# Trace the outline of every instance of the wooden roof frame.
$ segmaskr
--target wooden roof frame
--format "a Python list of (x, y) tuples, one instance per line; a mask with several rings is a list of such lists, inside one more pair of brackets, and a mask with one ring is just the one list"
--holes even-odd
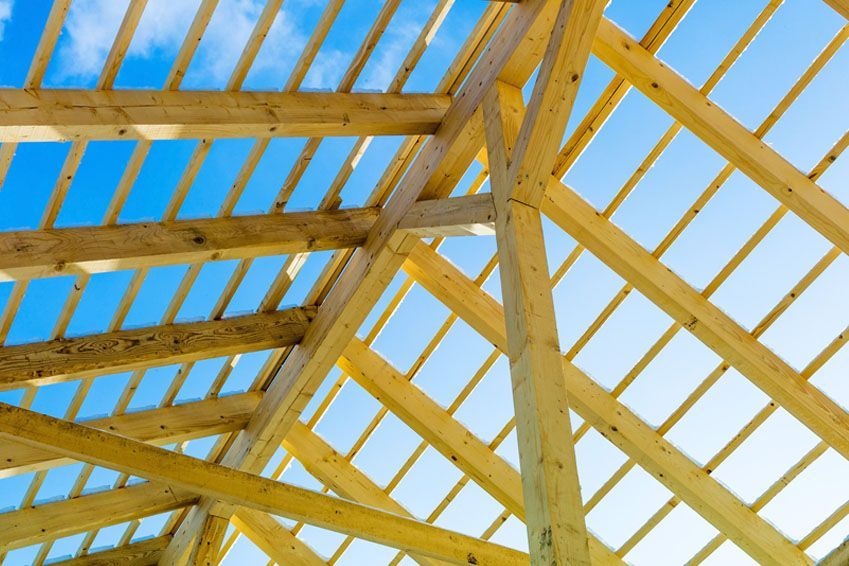
[[(809, 173), (801, 171), (761, 140), (849, 38), (847, 22), (759, 127), (752, 132), (711, 101), (708, 95), (782, 3), (770, 0), (702, 88), (696, 88), (654, 56), (696, 0), (671, 0), (642, 39), (635, 39), (603, 16), (604, 0), (490, 2), (434, 93), (408, 95), (402, 89), (454, 2), (439, 0), (385, 94), (351, 92), (401, 2), (386, 1), (334, 93), (301, 92), (303, 81), (345, 0), (330, 0), (281, 93), (244, 92), (241, 87), (284, 0), (268, 0), (223, 92), (180, 91), (181, 81), (216, 8), (218, 0), (202, 0), (161, 92), (112, 89), (147, 2), (131, 0), (94, 90), (50, 90), (41, 85), (72, 0), (54, 0), (23, 89), (0, 89), (0, 187), (19, 144), (43, 141), (73, 142), (37, 230), (0, 233), (0, 282), (14, 282), (0, 320), (0, 390), (27, 388), (19, 407), (0, 403), (0, 477), (35, 473), (19, 510), (0, 515), (0, 559), (11, 549), (41, 543), (35, 562), (42, 565), (58, 537), (87, 533), (71, 564), (218, 564), (241, 533), (276, 563), (333, 564), (356, 537), (392, 547), (420, 564), (623, 564), (623, 557), (682, 501), (720, 532), (690, 563), (702, 561), (728, 539), (762, 564), (812, 564), (806, 550), (849, 513), (848, 501), (800, 541), (792, 541), (757, 513), (829, 448), (849, 460), (849, 413), (808, 381), (844, 345), (849, 327), (798, 372), (757, 339), (849, 246), (849, 209), (821, 188), (818, 179), (849, 145), (848, 131)], [(683, 127), (729, 162), (654, 250), (646, 250), (609, 219)], [(705, 289), (698, 291), (663, 265), (660, 258), (736, 169), (781, 203)], [(789, 211), (833, 245), (752, 330), (746, 330), (712, 303), (710, 297)], [(561, 180), (632, 85), (675, 120), (605, 210), (597, 211)], [(780, 406), (815, 433), (821, 441), (753, 503), (748, 505), (710, 475), (733, 452)], [(702, 468), (663, 437), (731, 366), (773, 399)], [(571, 362), (633, 289), (641, 292), (675, 322), (609, 393)], [(655, 430), (617, 399), (683, 327), (723, 360), (661, 426)], [(90, 140), (135, 140), (134, 149), (100, 227), (55, 228), (56, 219)], [(551, 291), (586, 250), (627, 282), (570, 349), (559, 343)], [(585, 517), (637, 465), (675, 494), (628, 541), (613, 550), (586, 528)], [(461, 319), (493, 345), (492, 353), (449, 407), (443, 408), (410, 382), (456, 321)], [(118, 224), (120, 212), (155, 139), (198, 139), (161, 222)], [(410, 370), (404, 374), (372, 349), (372, 344), (414, 283), (420, 285), (452, 312)], [(216, 218), (177, 221), (179, 210), (216, 138), (256, 138)], [(482, 442), (453, 415), (501, 354), (509, 358), (516, 414), (490, 444)], [(3, 347), (30, 280), (59, 275), (76, 278), (49, 341)], [(464, 475), (429, 517), (414, 517), (391, 493), (428, 445), (453, 463)], [(309, 137), (268, 214), (233, 217), (235, 206), (273, 137)], [(423, 440), (385, 488), (377, 484), (350, 462), (390, 411)], [(348, 378), (381, 402), (381, 409), (347, 454), (340, 454), (313, 430)], [(133, 277), (105, 333), (73, 338), (64, 335), (93, 274), (132, 269)], [(286, 206), (325, 136), (358, 136), (316, 212), (287, 212)], [(122, 327), (144, 280), (153, 266), (190, 264), (159, 325), (129, 330)], [(363, 208), (340, 208), (340, 194), (358, 161), (376, 135), (407, 135)], [(470, 480), (505, 508), (479, 539), (432, 525), (443, 510)], [(593, 496), (582, 499), (574, 446), (592, 426), (629, 458)], [(206, 262), (236, 258), (238, 264), (206, 322), (176, 323), (176, 315)], [(224, 313), (256, 257), (289, 254), (255, 314), (224, 318)], [(498, 251), (473, 280), (437, 251), (446, 237), (495, 234)], [(590, 53), (617, 73), (569, 138), (561, 143)], [(80, 423), (76, 418), (96, 375), (133, 372), (111, 416)], [(181, 365), (158, 408), (126, 414), (133, 392), (149, 367)], [(176, 395), (197, 361), (226, 355), (227, 359), (203, 400), (174, 406)], [(75, 461), (86, 463), (66, 501), (33, 505), (48, 470)], [(280, 304), (311, 252), (334, 251), (302, 305), (280, 310)], [(39, 386), (76, 379), (81, 382), (62, 419), (30, 410)], [(272, 351), (247, 393), (218, 396), (241, 354)], [(333, 557), (322, 558), (296, 535), (305, 523), (337, 531), (348, 537)], [(562, 264), (551, 270), (544, 250), (543, 215), (578, 243)], [(487, 540), (511, 514), (528, 525), (529, 555)], [(325, 487), (319, 494), (277, 480), (294, 458)], [(399, 272), (406, 277), (366, 337), (355, 334)], [(90, 553), (98, 529), (129, 520), (130, 524), (115, 549)], [(95, 465), (122, 473), (109, 492), (82, 494)], [(132, 542), (142, 517), (173, 512), (159, 537)], [(299, 417), (335, 365), (343, 372), (309, 419)], [(518, 437), (521, 474), (494, 451), (514, 428)], [(206, 461), (182, 455), (185, 442), (220, 434)], [(475, 159), (483, 167), (464, 196), (450, 196)], [(498, 265), (504, 306), (481, 287)], [(261, 474), (281, 445), (287, 453), (268, 479)], [(848, 555), (845, 542), (822, 561), (838, 565)], [(842, 0), (824, 1), (849, 21), (849, 4)], [(521, 91), (538, 68), (527, 105)], [(569, 408), (585, 421), (572, 430)], [(270, 515), (297, 521), (289, 530)], [(478, 193), (488, 178), (493, 192)], [(149, 481), (130, 485), (132, 475)]]

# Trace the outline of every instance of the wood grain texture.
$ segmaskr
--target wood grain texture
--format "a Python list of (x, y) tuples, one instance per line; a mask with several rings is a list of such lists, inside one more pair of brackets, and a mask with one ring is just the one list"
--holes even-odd
[[(69, 275), (89, 275), (95, 273), (183, 264), (200, 264), (205, 262), (350, 248), (362, 245), (380, 214), (379, 207), (369, 207), (191, 220), (185, 220), (71, 228), (0, 232), (0, 282)], [(417, 202), (401, 223), (402, 228), (419, 237), (435, 237), (491, 234), (495, 213), (489, 194)]]
[(51, 566), (151, 566), (157, 563), (172, 537), (165, 535), (144, 540), (117, 547), (112, 549), (91, 553), (87, 555), (51, 563)]
[(115, 140), (152, 140), (214, 138), (248, 138), (428, 134), (436, 131), (451, 101), (451, 96), (431, 94), (410, 94), (180, 91), (127, 90), (101, 91), (64, 89), (58, 90), (0, 89), (0, 142)]
[(786, 362), (765, 346), (611, 222), (605, 218), (571, 189), (552, 177), (552, 185), (543, 204), (543, 212), (580, 243), (690, 332), (737, 369), (765, 393), (844, 456), (849, 458), (849, 415), (835, 402), (803, 378)]
[(0, 233), (0, 281), (20, 280), (71, 274), (82, 275), (103, 272), (254, 257), (355, 247), (361, 244), (380, 213), (377, 207), (356, 209), (292, 213), (163, 222), (148, 222), (118, 225), (11, 232)]
[(197, 500), (197, 495), (189, 491), (153, 483), (146, 483), (18, 510), (3, 514), (0, 523), (0, 550), (19, 548), (116, 524), (132, 519), (154, 515), (191, 505)]
[(327, 564), (311, 548), (285, 528), (274, 518), (267, 514), (243, 507), (236, 512), (231, 519), (231, 523), (273, 561), (280, 565), (293, 566), (322, 566)]
[[(259, 392), (244, 393), (194, 402), (85, 421), (85, 425), (157, 445), (162, 445), (242, 430), (262, 396)], [(71, 459), (58, 457), (55, 453), (3, 438), (0, 444), (0, 478), (48, 469), (72, 463)]]
[[(521, 521), (526, 521), (522, 482), (519, 472), (458, 421), (365, 344), (355, 338), (338, 363), (358, 384), (371, 394), (450, 462), (467, 475)], [(589, 551), (593, 564), (624, 564), (605, 545), (593, 536), (589, 536)]]
[(194, 492), (236, 506), (243, 506), (394, 547), (409, 552), (415, 552), (458, 564), (488, 564), (521, 565), (527, 563), (527, 555), (512, 549), (376, 509), (180, 454), (109, 433), (5, 404), (0, 404), (0, 434), (94, 464)]
[(27, 386), (38, 386), (90, 376), (107, 374), (280, 347), (299, 343), (312, 317), (312, 309), (295, 308), (270, 313), (263, 313), (221, 320), (175, 324), (119, 331), (76, 338), (65, 338), (42, 342), (0, 348), (0, 391)]
[[(569, 403), (565, 380), (557, 378), (560, 372), (560, 349), (541, 216), (538, 205), (544, 191), (539, 190), (538, 172), (531, 173), (527, 168), (552, 167), (563, 132), (551, 124), (545, 126), (528, 122), (563, 119), (563, 128), (573, 100), (561, 101), (566, 110), (554, 110), (555, 117), (540, 115), (544, 106), (554, 105), (549, 89), (576, 90), (578, 85), (560, 84), (552, 75), (552, 56), (565, 57), (558, 45), (550, 45), (543, 62), (529, 113), (525, 114), (521, 89), (497, 81), (484, 100), (484, 111), (492, 193), (497, 215), (496, 232), (501, 287), (505, 305), (507, 341), (529, 544), (533, 565), (565, 564), (590, 565), (590, 556), (569, 413)], [(564, 41), (564, 21), (593, 11), (596, 24), (601, 13), (601, 4), (576, 2), (562, 4), (551, 42)], [(589, 38), (585, 38), (586, 47), (581, 58), (585, 65), (589, 49)], [(572, 29), (571, 34), (580, 37), (587, 31)], [(570, 15), (570, 8), (582, 13)], [(547, 157), (537, 154), (548, 151)]]
[[(399, 224), (417, 201), (447, 197), (462, 176), (482, 145), (482, 121), (476, 111), (485, 93), (496, 77), (509, 78), (509, 82), (523, 84), (541, 59), (545, 41), (553, 25), (557, 6), (544, 0), (528, 0), (516, 6), (499, 30), (461, 90), (454, 99), (439, 129), (418, 155), (405, 176), (404, 182), (385, 207), (361, 251), (355, 255), (323, 303), (303, 340), (272, 383), (266, 396), (245, 431), (230, 448), (222, 461), (226, 466), (246, 470), (259, 471), (264, 467), (348, 343), (400, 268), (406, 255), (418, 241), (417, 237), (398, 231)], [(185, 527), (181, 526), (169, 551), (171, 557), (184, 555), (202, 523), (199, 518), (212, 511), (223, 513), (216, 501), (204, 499)]]
[[(647, 471), (759, 562), (766, 564), (806, 564), (810, 562), (803, 552), (674, 446), (580, 370), (564, 358), (561, 362), (571, 405), (577, 414), (583, 418)], [(441, 294), (436, 297), (449, 308), (454, 310), (459, 302), (480, 305), (480, 309), (487, 312), (499, 311), (499, 320), (505, 320), (501, 305), (482, 289), (477, 288), (477, 292), (463, 295)], [(483, 331), (498, 327), (497, 320), (479, 329)], [(475, 328), (479, 318), (463, 319)], [(466, 279), (462, 286), (475, 285), (465, 275), (459, 274)], [(504, 336), (498, 342), (507, 342), (506, 330)]]
[(596, 55), (649, 98), (745, 174), (845, 253), (849, 253), (849, 209), (795, 167), (721, 108), (715, 104), (679, 75), (646, 50), (634, 39), (608, 20), (603, 20), (595, 39), (593, 50)]
[[(414, 518), (413, 515), (347, 459), (304, 424), (298, 421), (293, 426), (283, 443), (284, 448), (298, 460), (310, 474), (340, 496), (403, 516)], [(441, 561), (414, 553), (409, 556), (423, 566), (442, 565)]]

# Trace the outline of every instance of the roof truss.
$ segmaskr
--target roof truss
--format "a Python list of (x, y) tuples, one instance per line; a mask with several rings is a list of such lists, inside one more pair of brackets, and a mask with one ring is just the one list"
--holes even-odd
[[(812, 563), (808, 548), (849, 514), (848, 501), (798, 541), (792, 540), (758, 513), (830, 448), (849, 460), (849, 414), (810, 380), (846, 343), (844, 330), (800, 371), (793, 368), (758, 339), (849, 247), (849, 210), (818, 182), (849, 144), (847, 131), (809, 172), (800, 171), (762, 139), (849, 39), (845, 24), (758, 128), (752, 132), (710, 100), (710, 92), (782, 4), (771, 0), (700, 89), (695, 87), (655, 55), (695, 1), (672, 0), (639, 41), (602, 16), (603, 1), (490, 3), (433, 94), (407, 94), (404, 86), (451, 9), (452, 0), (438, 0), (384, 94), (352, 92), (401, 3), (385, 1), (334, 92), (303, 92), (304, 81), (343, 6), (343, 0), (329, 0), (282, 92), (241, 91), (284, 0), (268, 0), (223, 92), (180, 90), (183, 78), (219, 2), (202, 0), (162, 90), (112, 90), (147, 2), (131, 0), (94, 90), (52, 90), (41, 86), (72, 0), (54, 0), (23, 89), (0, 89), (0, 187), (19, 143), (73, 141), (37, 230), (0, 232), (0, 281), (13, 285), (0, 319), (0, 340), (6, 340), (31, 280), (69, 274), (76, 280), (47, 342), (0, 346), (0, 391), (26, 388), (19, 407), (0, 405), (0, 477), (35, 473), (20, 510), (0, 515), (0, 552), (41, 543), (35, 562), (43, 564), (57, 538), (86, 532), (74, 563), (217, 564), (242, 534), (278, 564), (333, 564), (357, 537), (393, 547), (419, 563), (527, 564), (528, 555), (487, 541), (511, 515), (527, 524), (532, 562), (617, 564), (681, 503), (691, 507), (719, 532), (691, 560), (699, 564), (729, 539), (761, 564)], [(648, 252), (610, 219), (681, 130), (688, 129), (728, 162), (655, 249)], [(660, 260), (736, 169), (746, 174), (780, 204), (703, 291), (695, 289)], [(833, 245), (750, 331), (715, 306), (710, 298), (788, 213), (793, 213)], [(597, 211), (562, 180), (633, 85), (675, 120), (605, 209)], [(817, 435), (820, 441), (756, 500), (748, 504), (711, 476), (780, 406)], [(653, 428), (618, 399), (683, 327), (723, 359), (659, 428)], [(732, 366), (772, 400), (702, 467), (664, 437)], [(612, 390), (607, 392), (573, 362), (634, 289), (670, 316), (674, 322)], [(56, 228), (55, 223), (90, 141), (124, 139), (136, 144), (100, 227)], [(625, 280), (621, 289), (571, 347), (559, 343), (552, 292), (586, 250)], [(671, 491), (673, 496), (616, 550), (586, 529), (585, 518), (638, 465)], [(459, 319), (493, 344), (492, 353), (449, 407), (442, 407), (411, 382)], [(161, 221), (122, 225), (117, 220), (155, 140), (198, 139)], [(452, 312), (408, 372), (400, 371), (372, 347), (415, 282)], [(217, 138), (256, 137), (215, 219), (178, 220), (183, 203)], [(488, 445), (453, 415), (502, 354), (510, 360), (516, 413)], [(429, 446), (464, 474), (430, 516), (416, 519), (391, 493)], [(351, 462), (389, 412), (415, 431), (423, 441), (384, 488)], [(267, 214), (235, 217), (235, 207), (274, 137), (308, 137)], [(349, 378), (377, 399), (382, 407), (348, 453), (340, 453), (314, 430)], [(134, 274), (105, 333), (65, 338), (72, 317), (94, 274), (131, 269)], [(358, 136), (315, 212), (287, 212), (288, 203), (323, 141), (328, 136)], [(432, 525), (467, 483), (474, 482), (505, 509), (479, 539)], [(628, 456), (624, 464), (592, 495), (581, 497), (574, 447), (592, 427)], [(189, 265), (159, 324), (127, 330), (125, 320), (153, 267)], [(341, 208), (341, 192), (376, 135), (407, 135), (361, 208)], [(207, 262), (238, 260), (207, 321), (177, 323), (177, 315)], [(288, 254), (254, 315), (223, 317), (256, 258)], [(438, 251), (446, 237), (496, 234), (498, 252), (472, 280)], [(590, 51), (617, 74), (569, 137), (562, 140)], [(75, 423), (95, 377), (123, 371), (132, 373), (111, 417)], [(125, 413), (148, 368), (177, 363), (178, 373), (155, 409)], [(205, 399), (174, 406), (178, 392), (197, 363), (215, 356), (226, 358)], [(66, 501), (33, 505), (49, 470), (75, 461), (86, 463)], [(40, 387), (70, 380), (81, 380), (62, 420), (29, 410)], [(218, 396), (242, 354), (270, 351), (247, 393)], [(332, 252), (300, 307), (279, 308), (312, 253)], [(298, 538), (304, 523), (334, 530), (348, 537), (328, 561)], [(577, 242), (562, 264), (549, 268), (542, 226), (543, 214)], [(338, 498), (277, 481), (293, 459)], [(130, 521), (117, 549), (88, 553), (100, 528)], [(83, 488), (97, 465), (122, 472), (110, 491), (83, 495)], [(159, 537), (132, 542), (142, 517), (173, 511)], [(399, 272), (405, 277), (366, 336), (356, 334)], [(515, 428), (523, 473), (494, 452)], [(300, 417), (335, 365), (343, 372), (308, 419)], [(189, 441), (219, 435), (205, 461), (181, 454)], [(505, 307), (481, 288), (498, 266)], [(482, 166), (464, 196), (452, 196), (475, 160)], [(270, 479), (260, 476), (280, 446), (286, 453)], [(846, 555), (844, 542), (822, 562), (837, 564)], [(521, 90), (538, 67), (526, 109)], [(849, 19), (844, 1), (825, 0), (840, 16)], [(572, 430), (569, 407), (584, 420)], [(291, 530), (269, 514), (297, 521)], [(478, 193), (489, 176), (493, 194)], [(150, 481), (128, 485), (131, 475)]]

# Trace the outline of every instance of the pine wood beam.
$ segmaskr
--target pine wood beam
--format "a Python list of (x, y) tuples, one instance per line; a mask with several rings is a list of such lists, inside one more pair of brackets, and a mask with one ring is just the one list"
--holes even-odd
[(849, 561), (849, 539), (846, 539), (824, 557), (818, 564), (820, 566), (845, 566)]
[(0, 391), (29, 386), (35, 387), (80, 378), (120, 372), (293, 345), (302, 339), (314, 311), (308, 308), (293, 308), (284, 310), (219, 320), (165, 325), (112, 332), (75, 338), (63, 338), (50, 341), (4, 347), (0, 348)]
[[(330, 445), (304, 424), (299, 421), (293, 425), (283, 443), (284, 448), (301, 463), (308, 472), (338, 495), (368, 505), (402, 516), (414, 518), (412, 514), (397, 502), (380, 487), (342, 455), (335, 451)], [(418, 554), (412, 554), (411, 558), (421, 565), (426, 566), (441, 564), (441, 562)]]
[[(538, 208), (548, 185), (549, 172), (553, 169), (567, 124), (590, 53), (591, 47), (607, 0), (573, 0), (561, 3), (545, 55), (539, 69), (530, 100), (518, 133), (511, 133), (511, 145), (505, 174), (509, 197)], [(519, 87), (523, 85), (516, 84), (510, 86)]]
[(849, 20), (849, 0), (824, 0), (831, 8), (845, 19)]
[[(522, 521), (526, 520), (525, 501), (523, 497), (522, 478), (518, 472), (464, 426), (361, 341), (354, 338), (337, 364), (360, 385), (446, 458), (472, 479), (510, 512)], [(594, 537), (589, 537), (589, 549), (593, 564), (623, 564), (602, 542)]]
[[(221, 462), (229, 467), (252, 471), (261, 470), (277, 448), (294, 422), (392, 279), (418, 238), (399, 230), (400, 225), (416, 201), (447, 197), (482, 145), (481, 119), (477, 111), (482, 98), (497, 77), (513, 84), (524, 84), (539, 62), (557, 10), (557, 3), (544, 0), (525, 0), (511, 11), (452, 102), (439, 129), (418, 155), (373, 228), (363, 248), (356, 253), (321, 306), (304, 339), (290, 357), (270, 386), (252, 421), (228, 451)], [(180, 527), (165, 556), (174, 563), (184, 556), (202, 524), (202, 517), (212, 511), (222, 514), (215, 501), (205, 499)]]
[(527, 110), (524, 106), (520, 86), (496, 81), (484, 100), (485, 133), (493, 198), (497, 214), (496, 229), (502, 292), (504, 297), (508, 346), (530, 552), (533, 565), (590, 564), (590, 555), (572, 435), (566, 380), (556, 378), (561, 373), (560, 350), (539, 205), (543, 199), (587, 61), (592, 43), (606, 2), (599, 0), (577, 0), (561, 3)]
[[(570, 423), (568, 397), (565, 380), (556, 378), (561, 372), (560, 350), (538, 201), (544, 192), (538, 189), (537, 174), (525, 169), (523, 157), (516, 144), (523, 144), (528, 149), (548, 142), (523, 139), (530, 120), (538, 120), (540, 109), (525, 118), (521, 89), (497, 82), (484, 102), (487, 146), (493, 197), (497, 212), (496, 233), (502, 291), (506, 308), (507, 337), (525, 505), (529, 545), (533, 564), (590, 564), (587, 536)], [(549, 151), (548, 172), (556, 156), (556, 147), (536, 147), (535, 151)], [(545, 79), (549, 52), (543, 63), (540, 79)], [(536, 131), (537, 136), (550, 137), (553, 131)], [(562, 4), (564, 11), (569, 5), (576, 9), (580, 2)], [(533, 157), (527, 166), (539, 166), (537, 157)]]
[(192, 492), (226, 502), (234, 506), (244, 506), (361, 538), (410, 552), (416, 552), (458, 564), (476, 563), (511, 564), (519, 565), (527, 562), (527, 555), (511, 549), (341, 499), (325, 495), (166, 450), (123, 437), (5, 404), (0, 404), (0, 434), (64, 455)]
[[(803, 564), (811, 562), (803, 552), (666, 440), (577, 368), (563, 357), (562, 363), (571, 405), (578, 414), (703, 517), (762, 564)], [(435, 296), (452, 310), (459, 302), (473, 301), (488, 312), (502, 309), (497, 301), (443, 259), (446, 270), (461, 281), (464, 287), (478, 289), (475, 293), (456, 295), (443, 294)], [(489, 333), (497, 324), (488, 324), (478, 330)], [(503, 337), (491, 340), (495, 343), (506, 341), (506, 330), (501, 330)], [(463, 319), (473, 327), (477, 318)]]
[[(380, 213), (379, 207), (174, 221), (8, 232), (0, 233), (0, 282), (69, 275), (89, 275), (94, 273), (213, 261), (348, 248), (362, 245)], [(416, 203), (400, 226), (420, 237), (434, 237), (493, 233), (491, 227), (495, 214), (490, 194), (481, 194)]]
[(608, 20), (602, 20), (593, 49), (599, 58), (706, 143), (775, 198), (844, 252), (849, 254), (849, 209), (825, 191), (722, 109), (713, 103), (682, 77), (651, 54), (634, 39)]
[(170, 535), (164, 535), (117, 547), (112, 549), (91, 553), (83, 556), (51, 563), (51, 566), (151, 566), (156, 564), (172, 538)]
[(849, 458), (849, 417), (844, 410), (775, 354), (612, 223), (606, 219), (573, 191), (552, 177), (553, 186), (543, 205), (544, 213), (586, 248), (684, 327), (737, 369), (763, 391), (845, 457)]
[[(241, 430), (245, 426), (262, 396), (261, 392), (250, 392), (194, 402), (85, 421), (85, 426), (103, 430), (159, 446)], [(0, 444), (0, 478), (49, 469), (73, 463), (73, 459), (58, 457), (55, 453), (3, 438)]]
[(249, 508), (242, 507), (231, 517), (231, 523), (273, 561), (280, 565), (293, 566), (326, 566), (326, 562), (319, 557), (311, 548), (285, 528), (275, 519), (269, 515)]
[(380, 212), (376, 207), (358, 209), (289, 213), (191, 220), (10, 232), (0, 233), (0, 281), (24, 280), (45, 277), (69, 275), (85, 275), (104, 272), (283, 254), (347, 248), (361, 245)]
[(218, 556), (229, 523), (228, 519), (209, 514), (206, 518), (204, 526), (193, 547), (190, 553), (188, 564), (192, 566), (215, 566), (218, 562)]
[(0, 551), (20, 548), (93, 530), (135, 519), (179, 509), (195, 503), (199, 497), (191, 491), (152, 483), (145, 483), (132, 486), (17, 510), (3, 514), (0, 523)]
[(451, 101), (451, 96), (438, 94), (405, 94), (278, 92), (160, 91), (146, 90), (0, 89), (0, 142), (84, 141), (89, 140), (152, 140), (218, 138), (252, 138), (432, 134), (440, 124)]
[(423, 287), (436, 297), (458, 297), (458, 300), (452, 302), (452, 311), (474, 328), (488, 341), (504, 353), (508, 350), (503, 320), (503, 312), (500, 306), (494, 302), (476, 300), (481, 289), (468, 279), (462, 271), (450, 263), (442, 256), (425, 243), (420, 242), (412, 251), (403, 265), (404, 271)]
[(399, 224), (400, 229), (421, 238), (478, 235), (494, 235), (495, 211), (491, 195), (487, 193), (478, 194), (415, 202)]

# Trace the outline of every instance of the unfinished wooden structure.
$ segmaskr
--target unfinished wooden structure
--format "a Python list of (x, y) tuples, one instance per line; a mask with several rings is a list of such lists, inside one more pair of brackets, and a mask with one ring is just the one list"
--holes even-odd
[[(812, 171), (801, 171), (761, 140), (849, 38), (845, 25), (758, 128), (751, 131), (709, 99), (709, 94), (783, 2), (770, 0), (703, 86), (697, 89), (655, 55), (696, 1), (670, 0), (642, 38), (633, 38), (604, 15), (606, 0), (530, 0), (489, 2), (434, 94), (408, 94), (403, 88), (455, 1), (439, 0), (385, 94), (351, 90), (401, 2), (386, 0), (336, 92), (306, 92), (300, 87), (344, 1), (330, 0), (281, 93), (242, 91), (242, 84), (284, 0), (268, 0), (226, 88), (220, 92), (180, 91), (180, 82), (219, 2), (202, 0), (162, 91), (111, 89), (147, 2), (131, 0), (95, 90), (61, 90), (40, 88), (72, 0), (55, 0), (23, 89), (0, 89), (0, 185), (13, 164), (18, 143), (70, 141), (71, 148), (38, 229), (0, 232), (0, 281), (13, 287), (0, 317), (0, 340), (5, 340), (32, 279), (73, 276), (75, 283), (48, 341), (0, 346), (0, 391), (25, 390), (19, 406), (0, 404), (0, 477), (34, 474), (18, 508), (0, 515), (0, 552), (39, 545), (34, 564), (44, 564), (56, 539), (86, 533), (75, 555), (61, 564), (218, 564), (240, 537), (246, 537), (278, 565), (334, 564), (357, 538), (398, 549), (392, 564), (407, 560), (423, 564), (618, 564), (678, 506), (688, 506), (717, 531), (689, 562), (699, 564), (728, 541), (760, 564), (814, 564), (809, 548), (849, 515), (849, 502), (834, 501), (834, 510), (801, 540), (793, 539), (758, 513), (828, 450), (849, 460), (849, 412), (809, 380), (846, 342), (842, 332), (800, 372), (758, 339), (831, 264), (849, 251), (849, 210), (817, 182), (849, 144), (847, 131)], [(697, 289), (662, 264), (661, 257), (736, 170), (778, 201), (775, 211), (704, 289)], [(645, 249), (610, 218), (682, 129), (691, 132), (727, 163), (654, 250)], [(796, 215), (832, 247), (754, 328), (747, 329), (711, 302), (711, 296), (786, 215)], [(561, 180), (633, 87), (671, 116), (672, 124), (605, 210), (597, 210)], [(618, 399), (681, 330), (689, 332), (722, 359), (659, 427), (652, 426)], [(771, 400), (703, 466), (664, 436), (733, 367)], [(748, 503), (711, 474), (780, 409), (818, 436), (819, 444), (773, 481), (757, 500)], [(658, 306), (673, 323), (610, 391), (572, 362), (634, 290)], [(101, 226), (57, 229), (55, 221), (90, 140), (134, 140), (134, 149)], [(573, 345), (559, 342), (552, 291), (586, 252), (626, 281)], [(119, 225), (118, 216), (154, 142), (172, 139), (199, 140), (162, 220)], [(616, 548), (589, 530), (585, 518), (635, 468), (643, 468), (673, 495)], [(419, 286), (452, 311), (409, 369), (395, 368), (372, 345), (414, 286)], [(445, 376), (465, 384), (446, 408), (411, 382), (459, 320), (492, 344), (491, 354), (473, 376)], [(216, 138), (257, 138), (216, 219), (180, 220), (177, 214)], [(509, 359), (515, 414), (491, 442), (482, 441), (454, 414), (500, 357)], [(233, 217), (233, 210), (272, 137), (308, 137), (269, 214)], [(415, 516), (393, 497), (393, 491), (429, 447), (461, 471), (461, 478), (427, 516)], [(421, 442), (386, 485), (379, 485), (352, 461), (389, 413), (420, 435)], [(338, 451), (314, 430), (347, 382), (354, 382), (382, 404), (347, 454)], [(67, 327), (94, 274), (132, 269), (132, 278), (105, 333), (66, 338)], [(359, 136), (316, 211), (288, 212), (287, 203), (324, 136)], [(340, 208), (340, 192), (374, 135), (406, 135), (364, 207)], [(126, 329), (124, 320), (152, 268), (190, 265), (159, 325)], [(467, 484), (475, 484), (502, 506), (489, 528), (472, 536), (434, 525)], [(575, 446), (593, 428), (628, 457), (593, 493), (581, 492)], [(239, 260), (207, 321), (181, 322), (176, 317), (206, 261)], [(255, 257), (287, 254), (283, 267), (253, 314), (223, 317)], [(446, 238), (493, 236), (498, 250), (478, 276), (471, 278), (438, 251)], [(110, 416), (75, 422), (95, 377), (133, 372)], [(590, 54), (612, 69), (614, 77), (562, 143)], [(125, 411), (148, 369), (172, 364), (180, 368), (156, 409)], [(198, 361), (221, 357), (227, 358), (204, 399), (175, 405), (177, 393)], [(47, 471), (77, 461), (86, 464), (66, 500), (35, 504)], [(302, 306), (279, 307), (311, 253), (334, 250)], [(242, 354), (271, 351), (248, 392), (218, 396)], [(31, 409), (40, 387), (77, 380), (79, 384), (63, 419)], [(298, 536), (306, 524), (345, 535), (332, 556), (322, 556)], [(546, 259), (544, 217), (577, 242), (560, 264)], [(511, 515), (527, 526), (528, 553), (489, 541)], [(321, 493), (277, 479), (295, 460), (325, 488)], [(84, 494), (86, 480), (97, 466), (122, 472), (111, 490)], [(135, 541), (134, 532), (145, 517), (171, 512), (159, 536)], [(124, 522), (128, 525), (114, 549), (93, 549), (98, 531)], [(217, 436), (206, 461), (182, 454), (185, 443)], [(515, 430), (522, 473), (495, 450)], [(822, 559), (822, 564), (849, 564), (849, 544), (842, 544)], [(501, 303), (481, 287), (499, 267)], [(835, 13), (849, 20), (849, 2), (826, 0)], [(477, 172), (462, 196), (454, 191), (471, 167)], [(378, 303), (400, 272), (403, 280), (386, 302)], [(266, 469), (279, 449), (285, 454), (270, 473)], [(357, 335), (370, 314), (374, 324)], [(310, 401), (318, 407), (301, 419)]]

